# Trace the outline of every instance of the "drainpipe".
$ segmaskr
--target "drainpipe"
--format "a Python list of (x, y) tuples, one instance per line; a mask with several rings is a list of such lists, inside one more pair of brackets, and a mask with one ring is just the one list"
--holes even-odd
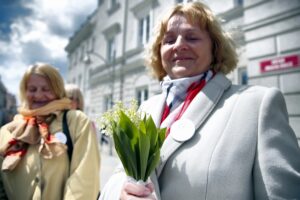
[(128, 0), (125, 0), (124, 14), (123, 21), (123, 27), (122, 44), (122, 50), (121, 55), (122, 57), (120, 69), (120, 101), (123, 101), (124, 79), (123, 68), (126, 64), (126, 55), (125, 57), (127, 41), (126, 39), (127, 35), (128, 13)]

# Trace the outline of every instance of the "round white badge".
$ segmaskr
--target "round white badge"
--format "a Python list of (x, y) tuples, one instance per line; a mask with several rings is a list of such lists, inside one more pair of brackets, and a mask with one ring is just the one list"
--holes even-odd
[(189, 140), (194, 134), (195, 130), (195, 126), (193, 122), (191, 120), (187, 119), (180, 119), (172, 124), (170, 131), (170, 135), (172, 136), (174, 140), (181, 142)]
[(64, 144), (66, 144), (67, 140), (67, 139), (66, 135), (62, 132), (59, 132), (55, 134), (55, 138), (59, 141)]

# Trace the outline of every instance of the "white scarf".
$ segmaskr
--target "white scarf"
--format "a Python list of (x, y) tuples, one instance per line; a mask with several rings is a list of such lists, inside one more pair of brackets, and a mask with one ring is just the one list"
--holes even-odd
[(197, 81), (200, 81), (203, 77), (207, 83), (213, 76), (213, 72), (212, 70), (208, 70), (208, 71), (192, 77), (181, 78), (177, 79), (172, 79), (168, 76), (165, 76), (161, 82), (161, 85), (163, 93), (166, 93), (166, 103), (170, 108), (171, 113), (173, 111), (185, 100), (189, 86), (193, 83)]

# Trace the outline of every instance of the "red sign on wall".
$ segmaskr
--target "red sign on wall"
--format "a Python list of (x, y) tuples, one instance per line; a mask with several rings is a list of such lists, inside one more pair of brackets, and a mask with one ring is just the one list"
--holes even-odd
[(291, 56), (279, 57), (268, 60), (265, 60), (260, 62), (260, 69), (262, 73), (267, 72), (286, 69), (289, 68), (291, 68), (300, 67), (299, 57), (300, 57), (299, 55), (289, 55)]

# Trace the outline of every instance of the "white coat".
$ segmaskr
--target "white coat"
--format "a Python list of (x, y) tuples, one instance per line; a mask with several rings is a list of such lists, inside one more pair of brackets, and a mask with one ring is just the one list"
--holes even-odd
[[(284, 98), (278, 89), (255, 86), (234, 86), (223, 74), (218, 73), (202, 90), (193, 100), (181, 118), (193, 123), (196, 130), (182, 128), (182, 133), (188, 136), (181, 140), (173, 133), (172, 128), (161, 149), (161, 160), (155, 171), (150, 177), (155, 186), (155, 191), (158, 199), (167, 200), (205, 200), (246, 200), (255, 199), (259, 200), (272, 199), (300, 199), (300, 151), (295, 134), (289, 125), (287, 112)], [(151, 114), (156, 124), (159, 125), (165, 100), (165, 96), (161, 94), (150, 99), (143, 104), (141, 108)], [(116, 183), (124, 181), (117, 177), (121, 175), (116, 174), (108, 183), (101, 199), (115, 199), (108, 194), (113, 194), (118, 198), (122, 184), (118, 187)]]

